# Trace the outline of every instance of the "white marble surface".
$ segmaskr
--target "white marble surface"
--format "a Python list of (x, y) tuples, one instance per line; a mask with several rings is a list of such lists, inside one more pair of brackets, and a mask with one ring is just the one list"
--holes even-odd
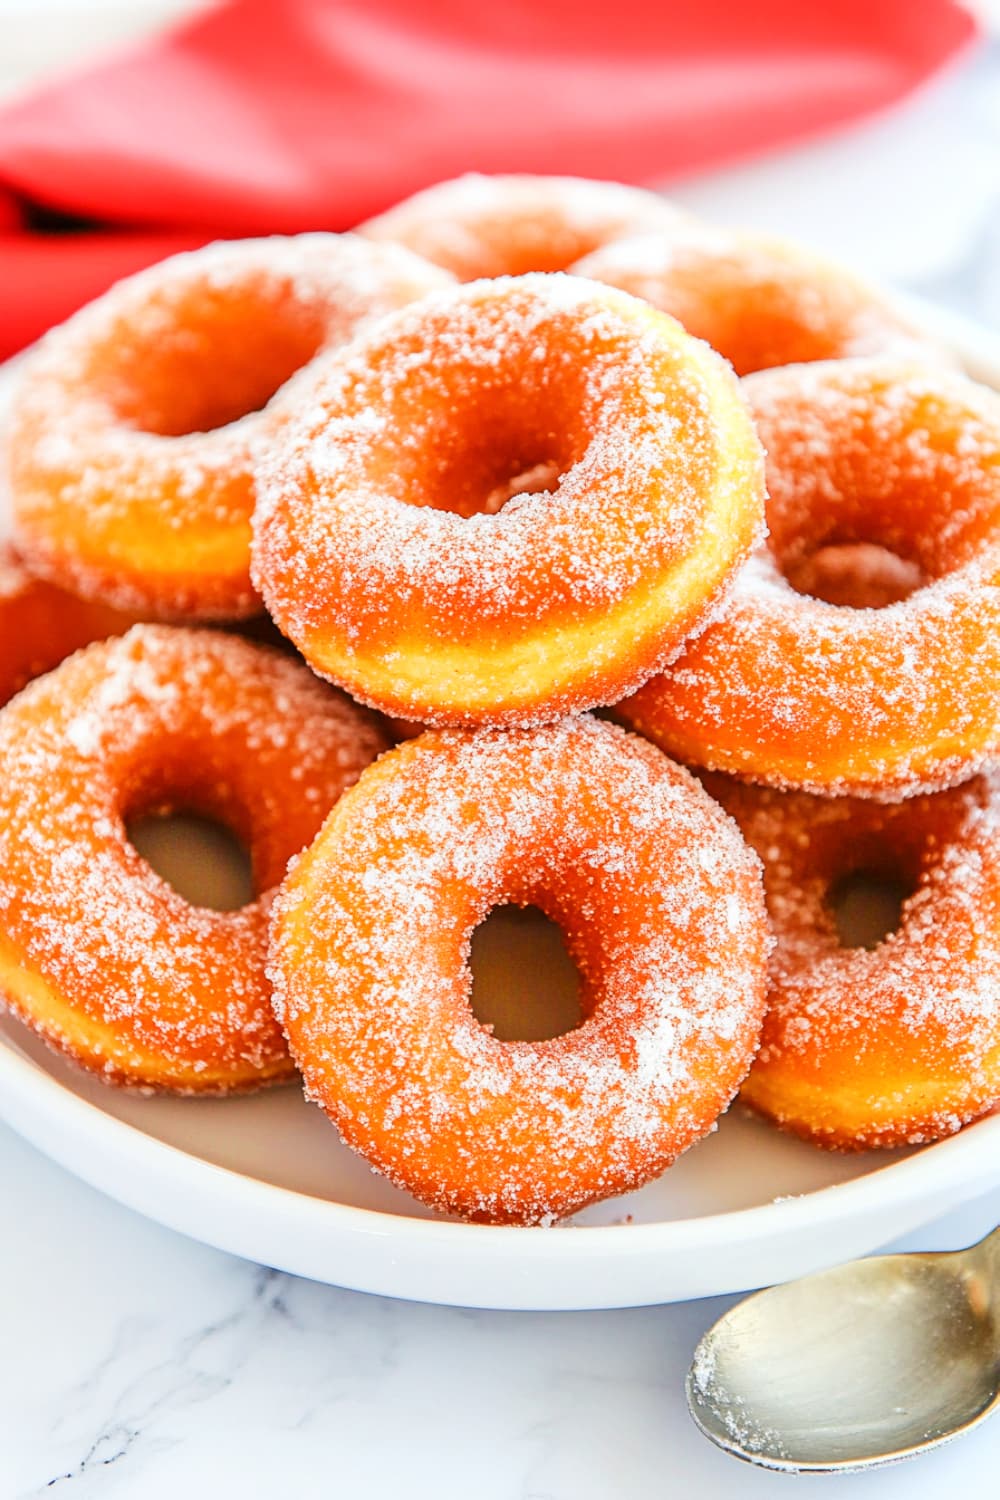
[[(685, 1414), (681, 1385), (694, 1343), (728, 1301), (605, 1313), (511, 1314), (452, 1310), (372, 1298), (289, 1278), (221, 1255), (171, 1234), (100, 1198), (0, 1130), (0, 1191), (6, 1211), (0, 1254), (0, 1495), (6, 1500), (66, 1494), (72, 1500), (163, 1500), (184, 1493), (194, 1500), (339, 1495), (446, 1500), (584, 1500), (693, 1493), (703, 1500), (730, 1500), (833, 1493), (837, 1500), (930, 1500), (961, 1482), (990, 1496), (1000, 1449), (1000, 1424), (905, 1466), (851, 1479), (791, 1479), (745, 1468), (705, 1444)], [(1000, 1191), (917, 1237), (922, 1248), (971, 1241), (1000, 1218)]]
[[(693, 1345), (724, 1301), (623, 1312), (549, 1315), (466, 1312), (391, 1302), (302, 1282), (236, 1261), (164, 1231), (99, 1197), (0, 1128), (0, 1500), (52, 1494), (89, 1497), (309, 1497), (329, 1494), (531, 1500), (581, 1500), (690, 1493), (708, 1500), (830, 1495), (842, 1500), (931, 1500), (946, 1492), (995, 1494), (1000, 1422), (910, 1465), (847, 1479), (791, 1479), (744, 1468), (707, 1446), (687, 1420), (680, 1387)], [(1000, 325), (1000, 43), (995, 42), (903, 109), (823, 143), (685, 185), (677, 195), (715, 218), (759, 224), (808, 237), (876, 272)], [(999, 1190), (913, 1238), (922, 1247), (966, 1243), (1000, 1220)]]

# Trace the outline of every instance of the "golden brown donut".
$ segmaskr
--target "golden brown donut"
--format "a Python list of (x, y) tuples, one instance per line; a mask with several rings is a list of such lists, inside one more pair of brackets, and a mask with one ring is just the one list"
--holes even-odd
[(637, 295), (680, 321), (690, 334), (704, 339), (731, 361), (738, 374), (792, 363), (880, 354), (911, 357), (943, 356), (887, 303), (887, 299), (846, 269), (803, 246), (776, 237), (715, 227), (689, 218), (654, 232), (605, 245), (571, 267), (573, 272)]
[[(709, 1130), (750, 1066), (762, 1015), (767, 937), (758, 866), (731, 823), (688, 775), (644, 741), (585, 716), (533, 731), (428, 733), (385, 755), (340, 803), (315, 842), (293, 866), (274, 906), (270, 968), (277, 1010), (309, 1092), (329, 1114), (346, 1142), (389, 1178), (434, 1208), (489, 1222), (543, 1223), (648, 1181)], [(470, 1010), (469, 940), (493, 907), (535, 904), (561, 926), (581, 974), (583, 1022), (577, 1029), (543, 1042), (498, 1041)]]
[(11, 417), (10, 488), (18, 543), (32, 569), (81, 595), (164, 618), (224, 619), (253, 614), (261, 607), (249, 579), (250, 517), (254, 501), (253, 467), (280, 419), (303, 397), (307, 368), (318, 356), (344, 344), (380, 315), (451, 281), (447, 274), (397, 247), (376, 245), (357, 237), (317, 234), (225, 243), (173, 257), (122, 282), (48, 336), (23, 365)]
[(69, 654), (92, 641), (123, 633), (134, 621), (133, 617), (99, 604), (83, 601), (28, 573), (13, 548), (0, 539), (0, 708), (34, 677), (53, 668)]
[(472, 173), (428, 187), (359, 227), (359, 233), (376, 240), (396, 242), (454, 273), (460, 281), (527, 273), (563, 271), (600, 246), (626, 235), (672, 227), (687, 216), (658, 194), (618, 183), (570, 177), (521, 175), (483, 175)]
[[(769, 996), (761, 1049), (740, 1097), (786, 1128), (823, 1146), (847, 1150), (925, 1142), (952, 1133), (1000, 1101), (1000, 783), (987, 777), (890, 807), (849, 798), (828, 799), (743, 785), (712, 775), (704, 783), (734, 817), (763, 861), (768, 912), (777, 943), (771, 958)], [(903, 883), (908, 892), (898, 928), (872, 950), (841, 945), (831, 899), (846, 877), (868, 871)]]
[(762, 513), (762, 454), (735, 381), (723, 360), (665, 316), (618, 291), (559, 274), (475, 282), (431, 297), (390, 317), (331, 364), (299, 419), (287, 425), (262, 476), (254, 527), (254, 576), (272, 615), (314, 668), (362, 700), (396, 717), (466, 725), (535, 723), (619, 698), (678, 652), (686, 636), (700, 625), (759, 535)]
[[(291, 858), (312, 838), (335, 800), (384, 745), (365, 715), (284, 655), (221, 633), (139, 625), (122, 638), (90, 647), (26, 689), (0, 713), (0, 992), (10, 1009), (49, 1042), (108, 1081), (177, 1092), (219, 1094), (289, 1077), (294, 1069), (272, 1013), (264, 966), (270, 896)], [(250, 905), (229, 913), (191, 906), (149, 867), (128, 840), (128, 820), (175, 808), (219, 819), (248, 845), (257, 897)]]
[[(998, 752), (1000, 723), (1000, 396), (948, 370), (875, 359), (816, 363), (757, 373), (743, 382), (767, 456), (769, 542), (739, 576), (720, 615), (673, 666), (618, 709), (623, 720), (684, 761), (765, 783), (892, 800), (966, 779)], [(921, 586), (907, 596), (901, 571), (877, 570), (846, 577), (860, 605), (896, 598), (884, 608), (840, 606), (797, 593), (788, 579), (812, 573), (812, 587), (820, 587), (817, 556), (856, 547), (887, 549)]]

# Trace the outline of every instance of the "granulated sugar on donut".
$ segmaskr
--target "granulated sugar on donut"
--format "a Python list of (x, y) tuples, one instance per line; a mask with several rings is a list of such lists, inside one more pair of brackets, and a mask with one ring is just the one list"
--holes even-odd
[(118, 607), (170, 618), (211, 620), (253, 614), (261, 608), (249, 578), (250, 516), (254, 501), (253, 467), (312, 374), (315, 362), (402, 304), (452, 282), (449, 274), (396, 246), (375, 244), (355, 236), (316, 234), (229, 242), (178, 255), (122, 282), (50, 334), (26, 359), (15, 392), (11, 419), (10, 484), (17, 540), (34, 568), (56, 583)]
[[(1000, 737), (1000, 396), (950, 371), (880, 360), (846, 360), (761, 372), (743, 382), (767, 453), (769, 544), (739, 576), (722, 617), (704, 632), (679, 661), (619, 708), (622, 719), (686, 761), (772, 784), (892, 800), (961, 781), (997, 755)], [(795, 592), (784, 576), (830, 543), (877, 543), (911, 564), (919, 588), (882, 609), (839, 607)]]
[[(702, 627), (762, 529), (762, 456), (733, 378), (719, 358), (640, 302), (575, 277), (533, 276), (477, 283), (428, 298), (388, 320), (331, 366), (312, 406), (287, 428), (261, 474), (254, 543), (254, 575), (272, 614), (317, 670), (385, 712), (430, 722), (474, 725), (543, 723), (575, 708), (611, 702), (672, 658), (692, 632)], [(514, 479), (552, 474), (545, 488), (518, 492)]]
[[(89, 648), (30, 686), (0, 714), (0, 991), (14, 1013), (79, 1062), (113, 1081), (180, 1092), (222, 1093), (289, 1076), (294, 1070), (273, 1015), (264, 971), (267, 913), (289, 859), (312, 839), (333, 803), (385, 744), (366, 715), (284, 655), (221, 633), (139, 625), (122, 638)], [(128, 820), (178, 808), (218, 819), (247, 844), (257, 899), (228, 913), (192, 906), (154, 873), (128, 839)]]
[[(816, 1143), (845, 1150), (920, 1143), (952, 1133), (1000, 1101), (1000, 785), (995, 778), (977, 777), (962, 786), (888, 807), (850, 798), (826, 799), (739, 784), (719, 776), (708, 776), (705, 785), (732, 815), (763, 860), (768, 911), (776, 942), (770, 965), (768, 1008), (760, 1051), (743, 1090), (743, 1099), (779, 1123)], [(905, 893), (898, 925), (872, 949), (844, 946), (835, 923), (835, 894), (846, 877), (869, 871), (900, 882)]]
[(428, 187), (359, 227), (359, 233), (383, 241), (399, 243), (454, 273), (462, 281), (527, 273), (563, 271), (602, 244), (647, 230), (668, 228), (688, 216), (660, 195), (622, 184), (559, 176), (469, 174)]
[[(534, 731), (426, 734), (382, 758), (340, 804), (314, 845), (295, 864), (275, 906), (270, 970), (277, 1009), (309, 1092), (328, 1111), (345, 1140), (392, 1180), (441, 1210), (498, 1222), (541, 1222), (644, 1183), (711, 1128), (750, 1065), (761, 1019), (767, 938), (757, 864), (729, 822), (687, 774), (648, 744), (586, 716)], [(578, 1029), (543, 1042), (501, 1042), (476, 1020), (469, 1005), (471, 933), (494, 907), (508, 903), (538, 905), (561, 926), (581, 975), (584, 1021)]]

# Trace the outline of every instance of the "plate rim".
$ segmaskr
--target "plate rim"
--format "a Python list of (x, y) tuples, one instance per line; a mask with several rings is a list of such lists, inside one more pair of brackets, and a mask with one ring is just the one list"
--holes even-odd
[[(561, 1256), (567, 1233), (542, 1226), (501, 1226), (398, 1214), (343, 1203), (277, 1184), (211, 1161), (105, 1111), (77, 1093), (22, 1052), (0, 1033), (0, 1116), (20, 1134), (19, 1126), (8, 1114), (8, 1099), (28, 1100), (29, 1115), (33, 1093), (51, 1094), (55, 1102), (51, 1125), (62, 1110), (71, 1122), (81, 1116), (95, 1133), (127, 1143), (116, 1155), (149, 1153), (175, 1169), (183, 1162), (186, 1170), (215, 1183), (225, 1182), (229, 1191), (237, 1195), (247, 1191), (278, 1201), (297, 1204), (337, 1221), (356, 1238), (378, 1237), (389, 1232), (385, 1225), (400, 1225), (420, 1239), (467, 1243), (473, 1233), (480, 1242), (531, 1244), (535, 1254)], [(935, 1169), (930, 1175), (946, 1177), (949, 1186), (1000, 1183), (1000, 1105), (995, 1111), (969, 1123), (955, 1134), (919, 1147), (913, 1154), (847, 1180), (740, 1209), (676, 1219), (634, 1223), (567, 1226), (574, 1246), (606, 1249), (613, 1237), (630, 1253), (649, 1253), (651, 1241), (693, 1238), (704, 1241), (706, 1226), (738, 1226), (747, 1233), (719, 1235), (727, 1244), (745, 1243), (763, 1221), (787, 1220), (783, 1227), (790, 1229), (806, 1207), (821, 1206), (819, 1215), (807, 1215), (811, 1223), (842, 1217), (834, 1211), (845, 1200), (866, 1199), (873, 1183), (877, 1189), (891, 1172), (896, 1182), (924, 1179), (932, 1156)], [(954, 1159), (967, 1155), (976, 1162), (983, 1157), (983, 1170), (954, 1175)], [(968, 1144), (973, 1138), (981, 1150), (973, 1153)], [(921, 1195), (902, 1193), (904, 1202)]]

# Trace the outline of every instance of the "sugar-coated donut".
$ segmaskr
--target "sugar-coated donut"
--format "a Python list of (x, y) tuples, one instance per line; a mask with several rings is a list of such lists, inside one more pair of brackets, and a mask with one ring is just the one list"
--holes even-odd
[[(998, 751), (1000, 728), (1000, 396), (950, 371), (872, 359), (822, 363), (761, 372), (742, 382), (767, 453), (769, 543), (740, 575), (720, 616), (673, 666), (618, 709), (623, 720), (684, 761), (766, 782), (831, 794), (853, 793), (891, 800), (963, 780)], [(840, 554), (857, 545), (903, 559), (920, 587), (880, 609), (843, 607), (797, 593), (788, 581), (830, 547)], [(854, 579), (858, 604), (881, 603), (875, 580), (862, 573)]]
[(677, 318), (691, 334), (704, 339), (731, 361), (738, 374), (791, 363), (870, 355), (927, 355), (933, 349), (882, 296), (850, 272), (805, 247), (772, 236), (717, 228), (688, 218), (658, 231), (605, 245), (573, 266), (573, 272), (627, 291)]
[(253, 613), (260, 607), (248, 578), (254, 460), (303, 383), (285, 384), (319, 355), (346, 342), (373, 319), (453, 279), (402, 249), (347, 236), (315, 234), (227, 243), (176, 256), (123, 282), (50, 334), (25, 364), (11, 416), (10, 480), (17, 540), (31, 568), (82, 595), (167, 618), (225, 619)]
[[(485, 1222), (540, 1223), (645, 1183), (709, 1130), (750, 1066), (761, 1022), (768, 941), (758, 865), (731, 823), (688, 775), (645, 742), (586, 716), (529, 732), (429, 732), (383, 757), (340, 803), (314, 844), (294, 863), (274, 905), (270, 967), (277, 1009), (309, 1092), (332, 1118), (344, 1139), (387, 1177), (433, 1207)], [(561, 926), (580, 973), (583, 1022), (577, 1029), (543, 1042), (498, 1041), (470, 1009), (470, 938), (491, 909), (508, 903), (537, 905)]]
[(735, 380), (722, 359), (659, 312), (622, 293), (565, 275), (534, 275), (459, 286), (394, 314), (329, 365), (301, 419), (287, 425), (261, 478), (254, 524), (254, 576), (276, 621), (316, 670), (386, 713), (441, 724), (527, 724), (617, 699), (677, 653), (687, 635), (701, 624), (759, 534), (763, 508), (762, 454)]
[[(983, 776), (950, 790), (887, 807), (850, 798), (828, 799), (738, 784), (713, 775), (705, 783), (734, 817), (764, 862), (766, 901), (776, 941), (761, 1049), (740, 1097), (781, 1125), (824, 1146), (851, 1150), (923, 1142), (952, 1133), (1000, 1101), (1000, 784)], [(901, 924), (873, 950), (841, 946), (830, 897), (844, 878), (863, 870), (902, 881), (912, 892), (902, 906)]]
[(90, 642), (125, 632), (134, 621), (132, 617), (100, 604), (83, 601), (29, 574), (11, 546), (0, 539), (0, 708), (34, 677), (55, 667), (68, 655)]
[(523, 175), (483, 175), (472, 173), (426, 188), (359, 227), (359, 233), (378, 240), (396, 242), (454, 273), (461, 281), (538, 272), (563, 271), (600, 246), (621, 237), (670, 227), (687, 217), (658, 194), (618, 183), (570, 177)]
[[(284, 655), (222, 633), (138, 625), (122, 638), (90, 647), (23, 691), (0, 716), (0, 998), (42, 1037), (109, 1081), (178, 1092), (222, 1093), (288, 1077), (293, 1067), (272, 1012), (264, 965), (270, 895), (292, 857), (314, 836), (333, 802), (384, 745), (365, 715)], [(235, 912), (193, 907), (156, 875), (128, 840), (127, 820), (174, 808), (220, 819), (250, 848), (257, 900)]]

